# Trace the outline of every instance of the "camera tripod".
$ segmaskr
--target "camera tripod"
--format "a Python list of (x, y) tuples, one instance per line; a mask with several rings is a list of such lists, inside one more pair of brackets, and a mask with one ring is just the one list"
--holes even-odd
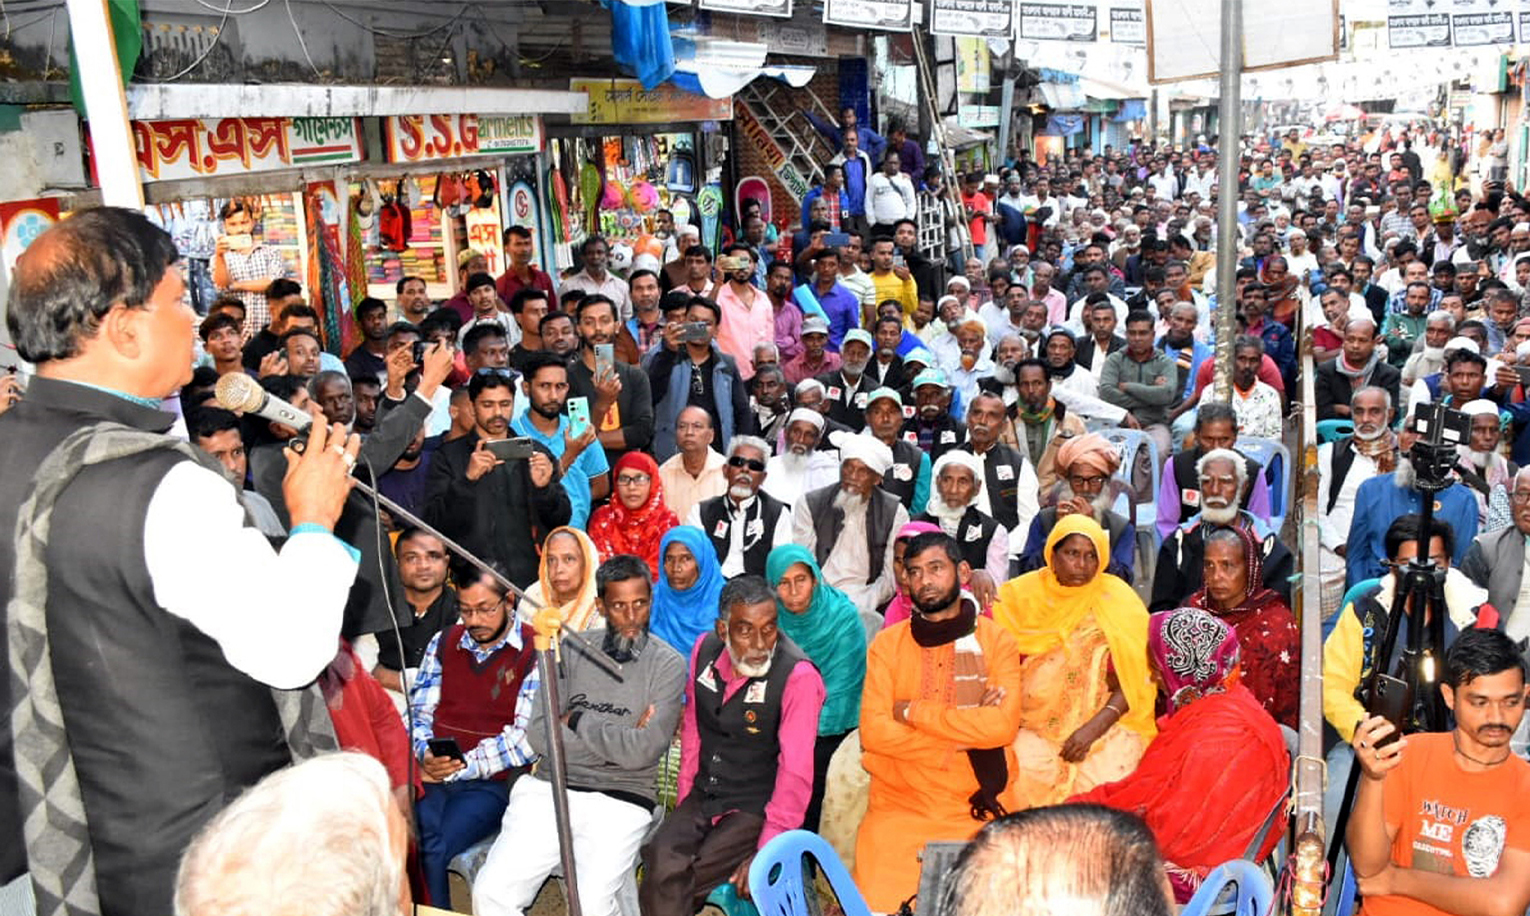
[[(1379, 713), (1384, 692), (1401, 689), (1405, 698), (1399, 707), (1406, 710), (1398, 728), (1401, 734), (1447, 730), (1448, 714), (1438, 687), (1439, 671), (1444, 659), (1446, 604), (1444, 591), (1447, 569), (1436, 565), (1429, 554), (1435, 497), (1455, 483), (1448, 478), (1456, 459), (1455, 445), (1419, 441), (1409, 452), (1417, 474), (1415, 485), (1421, 496), (1419, 536), (1415, 556), (1394, 571), (1396, 585), (1381, 641), (1372, 650), (1370, 676), (1355, 689), (1356, 697), (1372, 716)], [(1343, 797), (1330, 833), (1328, 860), (1331, 875), (1338, 875), (1339, 857), (1360, 774), (1360, 764), (1356, 760), (1350, 769)], [(1388, 670), (1402, 627), (1407, 626), (1407, 641), (1390, 674)]]

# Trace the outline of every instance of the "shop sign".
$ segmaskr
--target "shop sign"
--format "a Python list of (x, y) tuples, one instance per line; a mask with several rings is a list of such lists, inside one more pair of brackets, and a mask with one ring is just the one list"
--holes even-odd
[(542, 124), (540, 116), (530, 115), (435, 114), (387, 117), (383, 120), (388, 162), (409, 163), (496, 153), (513, 154), (536, 153), (542, 148)]
[(900, 31), (908, 31), (913, 27), (913, 0), (824, 0), (824, 23), (858, 29), (874, 29)]
[(821, 21), (815, 18), (810, 20), (805, 18), (803, 12), (806, 7), (801, 7), (791, 21), (755, 20), (756, 28), (754, 40), (765, 45), (768, 53), (816, 57), (828, 56), (827, 30)]
[(1097, 37), (1097, 7), (1092, 4), (1025, 3), (1020, 4), (1019, 35), (1021, 40), (1055, 40), (1075, 42), (1094, 42)]
[(496, 197), (496, 205), (486, 208), (472, 208), (464, 216), (468, 247), (486, 258), (488, 272), (494, 276), (500, 275), (505, 269), (503, 249), (503, 233)]
[(792, 0), (700, 0), (699, 7), (704, 10), (733, 13), (790, 18), (792, 14)]
[(1453, 0), (1448, 4), (1432, 0), (1388, 0), (1386, 23), (1390, 49), (1460, 47), (1515, 43), (1515, 10), (1530, 9), (1530, 5), (1501, 3), (1497, 0)]
[(931, 32), (938, 35), (972, 36), (999, 39), (1011, 39), (1014, 33), (1014, 3), (1010, 0), (931, 0)]
[(58, 198), (44, 198), (40, 199), (0, 202), (0, 259), (6, 271), (13, 269), (16, 261), (24, 250), (39, 236), (57, 222), (60, 214)]
[(794, 198), (800, 200), (812, 187), (795, 167), (780, 146), (741, 100), (736, 107), (736, 118), (740, 131), (765, 159), (772, 171), (781, 183)]
[(590, 102), (587, 113), (570, 115), (571, 122), (577, 124), (664, 124), (676, 122), (721, 121), (730, 120), (733, 112), (732, 99), (715, 99), (685, 91), (671, 84), (662, 84), (650, 90), (644, 89), (639, 81), (628, 79), (571, 78), (570, 91), (585, 92)]
[(251, 117), (239, 118), (136, 121), (131, 123), (142, 180), (151, 181), (199, 178), (283, 169), (318, 163), (353, 162), (364, 158), (354, 118), (307, 118)]
[(1000, 121), (998, 105), (960, 105), (958, 112), (958, 125), (965, 128), (975, 128), (997, 126)]

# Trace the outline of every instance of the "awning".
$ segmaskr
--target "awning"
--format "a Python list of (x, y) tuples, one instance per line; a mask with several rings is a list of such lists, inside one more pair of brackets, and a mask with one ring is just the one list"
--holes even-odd
[(955, 149), (961, 150), (985, 144), (993, 137), (990, 132), (965, 127), (960, 125), (957, 118), (953, 116), (947, 116), (943, 120), (946, 141), (948, 145)]
[(1120, 100), (1145, 97), (1143, 92), (1124, 85), (1105, 80), (1093, 78), (1085, 76), (1078, 82), (1086, 95), (1091, 98), (1106, 100)]
[(775, 78), (795, 88), (801, 88), (807, 85), (816, 72), (816, 68), (809, 66), (775, 65), (758, 67), (744, 70), (711, 66), (699, 66), (689, 62), (677, 63), (677, 69), (670, 81), (677, 86), (690, 92), (718, 99), (731, 97), (756, 78), (763, 77)]
[(132, 120), (154, 120), (225, 117), (229, 111), (256, 112), (272, 117), (335, 117), (499, 113), (566, 114), (586, 112), (589, 104), (585, 92), (559, 90), (493, 87), (379, 86), (285, 84), (134, 83), (125, 87), (129, 116)]
[(1079, 83), (1069, 84), (1051, 82), (1041, 82), (1035, 88), (1040, 95), (1044, 105), (1055, 110), (1073, 110), (1081, 108), (1085, 104), (1086, 96)]
[(1056, 113), (1048, 115), (1045, 127), (1041, 134), (1048, 136), (1069, 136), (1081, 132), (1084, 126), (1084, 116), (1077, 114), (1061, 114)]

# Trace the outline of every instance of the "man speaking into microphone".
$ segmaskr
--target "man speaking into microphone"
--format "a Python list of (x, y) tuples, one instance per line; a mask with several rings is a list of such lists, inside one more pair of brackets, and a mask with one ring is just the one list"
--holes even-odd
[(178, 860), (196, 831), (242, 790), (296, 757), (335, 747), (323, 701), (309, 685), (334, 655), (347, 593), (357, 571), (354, 551), (330, 534), (348, 493), (359, 439), (316, 423), (303, 456), (291, 453), (282, 491), (291, 517), (290, 537), (278, 554), (248, 519), (237, 490), (213, 459), (164, 434), (174, 420), (158, 403), (190, 379), (195, 314), (185, 305), (177, 252), (169, 236), (134, 210), (101, 208), (77, 213), (40, 236), (20, 257), (12, 278), (6, 322), (20, 355), (38, 366), (26, 399), (0, 419), (0, 581), (6, 601), (0, 689), (7, 724), (0, 728), (0, 892), (29, 873), (39, 914), (169, 914)]

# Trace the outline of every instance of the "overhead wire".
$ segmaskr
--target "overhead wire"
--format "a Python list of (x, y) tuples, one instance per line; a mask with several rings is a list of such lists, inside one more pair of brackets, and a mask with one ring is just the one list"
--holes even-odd
[(291, 0), (284, 0), (285, 9), (290, 23), (296, 36), (305, 59), (316, 76), (322, 78), (322, 74), (314, 63), (308, 50), (302, 31), (298, 26), (292, 11)]
[(394, 39), (411, 40), (427, 37), (455, 25), (469, 9), (477, 5), (472, 3), (464, 3), (453, 17), (440, 25), (422, 32), (412, 33), (397, 32), (372, 26), (354, 18), (327, 0), (321, 0), (322, 4), (337, 16), (355, 26), (378, 36)]

